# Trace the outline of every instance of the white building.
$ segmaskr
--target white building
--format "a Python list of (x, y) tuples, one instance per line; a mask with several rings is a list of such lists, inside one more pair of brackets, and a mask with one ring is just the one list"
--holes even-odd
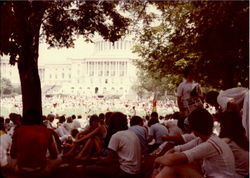
[[(136, 80), (136, 69), (132, 61), (138, 57), (130, 51), (133, 44), (131, 38), (125, 38), (113, 43), (104, 40), (100, 38), (95, 41), (95, 47), (93, 55), (87, 58), (75, 59), (69, 58), (63, 63), (47, 64), (39, 65), (39, 72), (43, 94), (62, 94), (85, 95), (91, 96), (92, 95), (105, 96), (114, 95), (125, 96), (123, 97), (134, 95), (134, 94), (131, 88)], [(13, 67), (8, 64), (8, 60), (1, 60), (1, 76), (10, 79), (12, 83), (20, 83), (16, 66)]]

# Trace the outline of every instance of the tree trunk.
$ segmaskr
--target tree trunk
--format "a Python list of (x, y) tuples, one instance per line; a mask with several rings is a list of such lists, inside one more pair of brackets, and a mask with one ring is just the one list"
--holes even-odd
[(38, 60), (39, 38), (39, 34), (43, 16), (46, 9), (47, 2), (39, 1), (29, 2), (25, 1), (17, 3), (15, 7), (14, 7), (17, 18), (17, 23), (19, 23), (18, 36), (21, 42), (20, 50), (19, 52), (18, 67), (21, 85), (22, 95), (23, 111), (23, 115), (27, 110), (33, 109), (39, 112), (42, 117), (42, 114), (41, 87), (39, 75), (38, 70)]
[(38, 66), (37, 59), (38, 57), (36, 53), (37, 53), (38, 49), (38, 40), (36, 39), (37, 43), (34, 47), (34, 48), (31, 47), (32, 45), (31, 35), (26, 35), (29, 36), (24, 41), (23, 52), (21, 56), (20, 57), (18, 64), (19, 74), (21, 83), (22, 95), (23, 111), (23, 115), (27, 110), (32, 109), (33, 109), (37, 110), (42, 116), (41, 90), (41, 87), (40, 80), (38, 72)]

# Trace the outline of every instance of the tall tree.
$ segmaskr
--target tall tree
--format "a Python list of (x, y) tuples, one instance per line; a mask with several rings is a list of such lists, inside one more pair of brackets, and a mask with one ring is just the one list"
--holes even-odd
[(53, 47), (73, 47), (76, 35), (83, 35), (87, 41), (90, 41), (96, 32), (100, 34), (105, 39), (113, 42), (120, 38), (126, 31), (129, 20), (118, 13), (116, 9), (118, 2), (106, 1), (31, 1), (0, 1), (0, 37), (1, 41), (0, 46), (0, 55), (10, 55), (10, 64), (14, 65), (17, 63), (21, 83), (23, 107), (23, 112), (25, 112), (29, 109), (35, 109), (42, 115), (41, 90), (40, 80), (38, 72), (38, 60), (39, 56), (38, 51), (40, 38), (45, 39), (48, 44)]
[[(189, 2), (179, 1), (154, 1), (149, 3), (156, 6), (160, 13), (147, 13), (147, 21), (143, 20), (143, 27), (138, 31), (139, 42), (135, 50), (144, 60), (138, 61), (138, 66), (143, 70), (153, 74), (158, 71), (162, 76), (166, 76), (170, 74), (181, 74), (184, 67), (189, 64), (194, 64), (197, 68), (197, 79), (204, 85), (220, 89), (224, 89), (237, 86), (239, 82), (243, 86), (248, 86), (249, 76), (248, 78), (249, 66), (248, 62), (249, 56), (249, 3), (245, 1), (193, 1)], [(155, 25), (151, 22), (157, 17), (159, 25)]]

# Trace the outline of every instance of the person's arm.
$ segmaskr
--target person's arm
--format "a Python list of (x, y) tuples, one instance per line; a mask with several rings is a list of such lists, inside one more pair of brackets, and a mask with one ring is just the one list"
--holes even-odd
[(186, 143), (182, 145), (175, 146), (174, 149), (177, 151), (181, 152), (182, 151), (189, 150), (193, 148), (199, 144), (201, 143), (200, 137), (199, 139), (198, 137), (194, 139), (189, 142)]
[(12, 159), (16, 159), (17, 157), (17, 147), (16, 143), (17, 145), (16, 140), (16, 133), (14, 132), (12, 139), (12, 144), (10, 150), (10, 155)]
[(92, 132), (91, 132), (86, 135), (82, 136), (82, 138), (78, 139), (77, 138), (75, 142), (77, 143), (87, 139), (94, 136), (95, 135), (100, 131), (100, 127), (95, 128)]
[(107, 155), (107, 156), (99, 158), (100, 163), (99, 161), (99, 163), (103, 164), (107, 164), (112, 163), (112, 164), (118, 162), (118, 156), (116, 152), (110, 149), (109, 150), (109, 151)]
[(162, 138), (164, 141), (172, 141), (179, 144), (184, 144), (185, 142), (182, 137), (183, 136), (175, 136), (163, 135)]
[(181, 96), (177, 96), (177, 103), (181, 113), (182, 109), (183, 111), (182, 107), (183, 109), (183, 105), (181, 97), (182, 98)]
[(57, 159), (57, 154), (58, 154), (55, 141), (53, 134), (51, 134), (51, 136), (49, 140), (48, 150), (49, 150), (50, 155), (50, 159)]
[(75, 138), (76, 140), (79, 139), (88, 133), (89, 133), (90, 128), (89, 127), (85, 129), (77, 134)]
[(157, 158), (156, 158), (155, 162), (162, 165), (167, 166), (172, 166), (180, 164), (184, 164), (188, 163), (188, 159), (186, 155), (183, 153), (179, 152), (176, 152), (172, 153), (168, 153), (164, 155)]

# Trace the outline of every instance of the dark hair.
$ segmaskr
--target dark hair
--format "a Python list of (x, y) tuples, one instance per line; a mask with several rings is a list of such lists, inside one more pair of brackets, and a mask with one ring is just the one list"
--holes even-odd
[(41, 115), (36, 109), (31, 109), (27, 111), (26, 111), (23, 116), (22, 123), (22, 125), (42, 125), (43, 123)]
[(83, 117), (80, 115), (78, 115), (77, 118), (80, 119)]
[(54, 122), (53, 121), (55, 117), (55, 115), (51, 114), (50, 113), (47, 117), (47, 118), (50, 122)]
[(72, 137), (75, 138), (76, 136), (79, 132), (77, 129), (72, 129), (71, 132)]
[(193, 68), (194, 70), (194, 66), (191, 65), (186, 67), (185, 68), (183, 72), (183, 75), (186, 79), (188, 77), (189, 73)]
[(156, 112), (152, 112), (151, 115), (151, 117), (155, 117), (158, 118), (158, 113)]
[(159, 122), (158, 118), (154, 117), (150, 119), (148, 123), (148, 125), (149, 127), (157, 123), (159, 123)]
[(0, 130), (3, 130), (5, 132), (4, 122), (4, 118), (2, 117), (0, 117)]
[(105, 115), (105, 123), (108, 127), (110, 121), (111, 115), (112, 117), (112, 112), (106, 112)]
[(75, 117), (77, 116), (73, 115), (71, 116), (73, 120), (77, 118)]
[(96, 121), (100, 121), (99, 117), (95, 114), (91, 116), (90, 115), (89, 123), (91, 126), (93, 122)]
[(191, 113), (188, 117), (189, 125), (190, 123), (190, 129), (193, 131), (195, 131), (204, 135), (209, 136), (212, 134), (213, 126), (213, 118), (211, 114), (206, 110), (206, 109), (200, 108), (191, 112)]
[(220, 135), (218, 135), (222, 138), (226, 138), (225, 137), (229, 138), (242, 148), (247, 151), (249, 150), (249, 142), (245, 134), (245, 130), (243, 126), (241, 121), (241, 117), (239, 113), (235, 112), (225, 112), (220, 115), (220, 128), (221, 126)]
[(59, 123), (64, 123), (66, 121), (65, 116), (60, 116), (59, 119)]
[(99, 117), (101, 120), (104, 120), (105, 116), (102, 112), (101, 114), (100, 112)]
[(207, 93), (205, 99), (207, 103), (213, 106), (217, 106), (218, 105), (217, 100), (217, 98), (219, 94), (217, 91), (211, 91)]
[(10, 119), (8, 118), (6, 118), (5, 121), (5, 123), (10, 123)]
[(141, 117), (137, 116), (133, 116), (130, 121), (130, 126), (139, 125), (143, 126), (141, 125), (143, 125), (143, 121)]
[(127, 122), (126, 114), (125, 116), (123, 113), (119, 112), (115, 112), (111, 115), (110, 119), (109, 128), (110, 129), (116, 132), (121, 130), (125, 130), (128, 129)]
[(122, 114), (124, 113), (118, 112), (113, 112), (109, 120), (109, 124), (107, 130), (107, 134), (105, 138), (104, 143), (105, 147), (107, 147), (109, 143), (109, 141), (112, 135), (119, 131), (123, 130), (127, 130), (128, 128), (127, 123), (127, 119), (126, 115)]

